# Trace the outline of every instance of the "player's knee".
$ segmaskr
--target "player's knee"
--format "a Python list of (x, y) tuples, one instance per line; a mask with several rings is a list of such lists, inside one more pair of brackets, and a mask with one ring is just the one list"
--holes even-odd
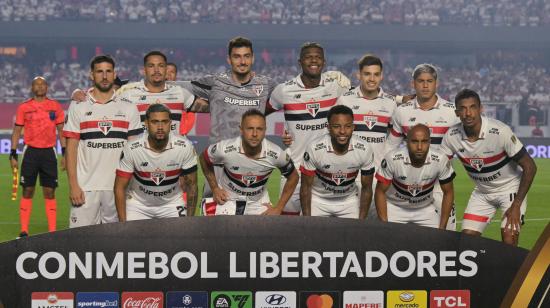
[(43, 187), (43, 195), (45, 199), (55, 199), (55, 189), (53, 188), (47, 187)]
[(32, 199), (34, 194), (35, 188), (33, 187), (24, 187), (23, 190), (23, 198), (30, 199)]

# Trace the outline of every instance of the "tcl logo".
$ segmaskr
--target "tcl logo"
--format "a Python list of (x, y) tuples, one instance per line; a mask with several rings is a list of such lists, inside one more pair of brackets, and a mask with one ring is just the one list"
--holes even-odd
[(470, 308), (470, 290), (432, 290), (430, 293), (430, 308)]
[(122, 308), (163, 308), (163, 292), (124, 292), (122, 295)]

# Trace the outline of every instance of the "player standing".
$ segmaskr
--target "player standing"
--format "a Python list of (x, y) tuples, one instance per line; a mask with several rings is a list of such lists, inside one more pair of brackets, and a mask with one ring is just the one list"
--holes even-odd
[[(288, 154), (275, 144), (265, 139), (266, 127), (265, 115), (260, 110), (252, 109), (243, 113), (240, 127), (241, 133), (240, 137), (224, 140), (209, 146), (200, 157), (201, 166), (207, 180), (213, 192), (214, 202), (204, 204), (204, 213), (208, 215), (219, 215), (223, 214), (236, 215), (279, 215), (292, 194), (298, 182), (298, 175), (293, 163)], [(265, 188), (270, 174), (276, 168), (280, 169), (282, 175), (288, 179), (282, 190), (283, 192), (276, 206), (271, 208), (268, 192)], [(214, 172), (213, 165), (221, 165), (223, 171), (219, 177)]]
[(480, 236), (498, 208), (504, 212), (501, 227), (501, 234), (503, 242), (517, 246), (519, 237), (520, 227), (523, 223), (527, 205), (526, 196), (536, 173), (536, 165), (522, 144), (508, 126), (497, 120), (488, 118), (481, 115), (482, 109), (480, 98), (476, 92), (465, 88), (455, 96), (456, 114), (460, 119), (461, 123), (454, 126), (447, 132), (443, 140), (442, 149), (449, 156), (456, 154), (470, 177), (475, 182), (475, 188), (469, 200), (464, 216), (462, 231), (468, 234)]
[[(408, 130), (406, 143), (408, 147), (393, 150), (386, 154), (376, 175), (378, 181), (375, 192), (375, 202), (380, 220), (385, 221), (404, 223), (412, 223), (429, 227), (445, 229), (452, 209), (454, 197), (453, 181), (455, 173), (449, 160), (445, 155), (433, 149), (430, 144), (430, 132), (428, 127), (422, 124), (417, 124)], [(439, 183), (443, 194), (441, 216), (436, 212), (434, 190), (436, 183)]]
[(114, 93), (114, 83), (116, 76), (114, 60), (109, 56), (101, 55), (93, 58), (90, 65), (90, 77), (93, 82), (93, 88), (88, 90), (85, 102), (71, 102), (66, 123), (63, 134), (67, 139), (67, 171), (71, 204), (70, 223), (71, 228), (89, 225), (114, 222), (118, 222), (113, 190), (116, 169), (123, 149), (127, 140), (143, 132), (139, 115), (136, 105), (117, 100)]
[[(366, 219), (372, 197), (372, 182), (374, 171), (374, 157), (371, 147), (361, 138), (353, 134), (354, 128), (353, 121), (354, 117), (353, 112), (349, 107), (338, 105), (331, 108), (328, 112), (328, 134), (313, 140), (308, 145), (303, 155), (303, 163), (301, 167), (301, 180), (300, 197), (303, 216), (329, 216)], [(356, 181), (357, 175), (360, 175), (362, 185), (359, 196)]]
[[(65, 113), (58, 102), (47, 97), (48, 85), (44, 77), (33, 78), (31, 89), (34, 97), (18, 105), (14, 128), (11, 138), (11, 151), (9, 157), (12, 169), (17, 168), (18, 162), (17, 146), (23, 129), (25, 147), (23, 153), (20, 182), (23, 189), (23, 195), (20, 201), (20, 218), (21, 230), (20, 237), (28, 236), (28, 228), (32, 207), (32, 199), (34, 195), (36, 180), (40, 175), (40, 183), (42, 187), (48, 224), (48, 229), (51, 233), (56, 230), (56, 213), (57, 205), (55, 197), (55, 190), (58, 184), (57, 160), (54, 148), (56, 144), (56, 129), (59, 136), (63, 152), (65, 148), (65, 139), (61, 138)], [(64, 158), (62, 158), (62, 168), (64, 168)]]
[[(196, 120), (196, 116), (194, 112), (190, 112), (182, 109), (182, 113), (179, 133), (182, 135), (187, 135), (192, 129)], [(178, 69), (175, 63), (167, 63), (166, 78), (168, 82), (177, 80)]]
[[(170, 109), (162, 104), (152, 104), (145, 112), (147, 133), (137, 140), (127, 144), (117, 170), (114, 188), (116, 207), (120, 221), (187, 216), (194, 216), (197, 197), (197, 159), (195, 151), (190, 141), (185, 137), (170, 133), (171, 122)], [(181, 198), (184, 190), (187, 194), (187, 203)]]

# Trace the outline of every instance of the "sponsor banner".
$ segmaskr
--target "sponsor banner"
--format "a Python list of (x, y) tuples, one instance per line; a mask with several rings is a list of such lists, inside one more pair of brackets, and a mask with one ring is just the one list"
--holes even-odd
[(340, 296), (340, 292), (334, 291), (304, 291), (300, 293), (300, 308), (341, 308)]
[(387, 308), (428, 308), (427, 295), (427, 291), (423, 290), (391, 290), (387, 292)]
[(119, 292), (78, 292), (76, 295), (76, 307), (78, 308), (80, 307), (85, 308), (87, 307), (96, 308), (119, 307)]
[(430, 308), (470, 308), (470, 290), (432, 290), (430, 293)]
[(123, 292), (121, 298), (121, 308), (164, 308), (164, 296), (163, 292)]
[(259, 291), (255, 293), (255, 308), (297, 308), (296, 296), (296, 292), (292, 291)]
[(208, 292), (192, 291), (172, 291), (166, 293), (166, 308), (208, 308)]
[(384, 308), (384, 291), (345, 291), (343, 294), (343, 308)]
[(74, 294), (71, 292), (33, 292), (31, 295), (31, 308), (73, 308), (74, 298)]
[(253, 308), (253, 299), (251, 291), (216, 291), (211, 293), (211, 308)]

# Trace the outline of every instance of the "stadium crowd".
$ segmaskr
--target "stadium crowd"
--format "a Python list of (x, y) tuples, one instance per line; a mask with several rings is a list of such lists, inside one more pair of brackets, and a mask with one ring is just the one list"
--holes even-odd
[(422, 0), (418, 1), (406, 0), (348, 0), (344, 1), (312, 0), (299, 1), (293, 0), (272, 0), (250, 1), (237, 0), (227, 1), (205, 0), (120, 0), (116, 1), (98, 0), (65, 0), (48, 0), (44, 1), (30, 0), (0, 0), (0, 21), (16, 21), (76, 20), (85, 21), (167, 23), (233, 23), (256, 24), (381, 24), (414, 25), (432, 26), (445, 25), (519, 26), (540, 26), (550, 24), (550, 0), (540, 0), (515, 1), (509, 0), (452, 0), (436, 1)]

